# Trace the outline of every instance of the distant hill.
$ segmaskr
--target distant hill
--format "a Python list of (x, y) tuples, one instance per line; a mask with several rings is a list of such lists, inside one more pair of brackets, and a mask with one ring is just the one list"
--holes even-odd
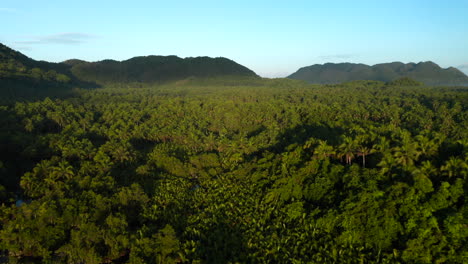
[(191, 77), (207, 77), (230, 76), (257, 76), (253, 71), (231, 60), (224, 58), (215, 58), (205, 57), (187, 58), (183, 59), (176, 56), (146, 56), (144, 57), (136, 57), (123, 61), (105, 60), (97, 62), (88, 62), (76, 60), (65, 61), (64, 64), (71, 66), (71, 71), (73, 75), (82, 80), (91, 81), (98, 83), (115, 83), (136, 82), (149, 83), (185, 79)]
[(42, 61), (37, 61), (30, 58), (17, 51), (14, 50), (0, 43), (0, 80), (7, 80), (5, 79), (36, 83), (45, 82), (49, 82), (67, 83), (71, 81), (71, 78), (68, 66), (60, 63), (53, 63)]
[(0, 78), (3, 80), (7, 79), (38, 82), (42, 81), (66, 83), (73, 81), (77, 82), (81, 81), (101, 83), (140, 82), (147, 83), (185, 79), (191, 77), (208, 77), (231, 76), (258, 77), (255, 73), (249, 69), (231, 60), (224, 58), (215, 58), (205, 57), (187, 58), (183, 59), (176, 56), (149, 56), (135, 57), (124, 61), (106, 60), (95, 62), (88, 62), (81, 60), (74, 59), (59, 63), (53, 63), (34, 60), (0, 43)]
[(58, 96), (63, 96), (70, 93), (72, 87), (83, 86), (84, 83), (76, 79), (69, 70), (69, 66), (58, 63), (53, 63), (42, 61), (36, 61), (0, 43), (0, 102), (14, 101), (22, 99), (28, 99)]
[(258, 77), (253, 71), (231, 60), (224, 58), (196, 57), (183, 59), (176, 56), (155, 56), (135, 57), (124, 61), (106, 60), (95, 62), (90, 62), (74, 59), (59, 63), (53, 63), (34, 60), (0, 43), (0, 93), (1, 99), (10, 98), (22, 98), (39, 97), (53, 93), (71, 90), (72, 87), (97, 87), (102, 84), (119, 83), (131, 83), (135, 82), (146, 83), (153, 83), (182, 80), (193, 77), (198, 78), (227, 77), (231, 78), (244, 77)]
[(371, 66), (363, 64), (345, 63), (327, 63), (322, 65), (318, 64), (301, 68), (287, 78), (302, 80), (312, 83), (321, 84), (333, 84), (358, 80), (371, 80), (389, 82), (404, 77), (409, 77), (419, 82), (422, 82), (427, 85), (446, 85), (450, 86), (463, 85), (468, 85), (468, 77), (463, 73), (457, 69), (452, 67), (445, 69), (430, 61), (429, 62), (411, 63), (406, 64), (399, 62), (378, 64)]

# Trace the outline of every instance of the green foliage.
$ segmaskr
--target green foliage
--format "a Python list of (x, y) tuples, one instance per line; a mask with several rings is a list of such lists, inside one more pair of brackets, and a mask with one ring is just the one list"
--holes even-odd
[(387, 86), (392, 86), (390, 87), (397, 86), (405, 86), (410, 87), (423, 86), (424, 84), (408, 77), (403, 77), (386, 83)]
[(237, 76), (256, 77), (255, 73), (245, 67), (225, 58), (211, 58), (207, 57), (187, 58), (183, 59), (175, 56), (148, 56), (144, 57), (136, 57), (122, 62), (110, 60), (106, 60), (92, 63), (84, 62), (74, 63), (71, 68), (71, 72), (77, 77), (82, 80), (104, 84), (115, 83), (157, 83), (178, 80), (178, 81), (195, 77)]
[(167, 84), (130, 88), (120, 84), (94, 90), (78, 90), (75, 97), (66, 99), (47, 99), (0, 107), (0, 192), (0, 252), (12, 262), (52, 263), (466, 263), (468, 248), (467, 218), (468, 162), (468, 118), (466, 109), (467, 89), (395, 86), (389, 89), (381, 82), (358, 81), (332, 86), (312, 86), (298, 81), (232, 77), (228, 78), (197, 78)]
[(197, 83), (213, 82), (212, 78), (226, 85), (239, 85), (239, 83), (257, 83), (261, 80), (253, 71), (226, 58), (218, 58), (200, 57), (183, 59), (175, 56), (155, 56), (137, 57), (121, 62), (110, 60), (95, 62), (87, 62), (79, 60), (69, 60), (62, 63), (51, 63), (33, 60), (18, 52), (11, 49), (0, 43), (0, 104), (7, 103), (13, 103), (20, 100), (34, 100), (49, 97), (65, 98), (75, 95), (73, 88), (96, 88), (103, 84), (123, 87), (139, 87), (150, 84), (174, 82), (176, 86)]
[[(378, 81), (381, 82), (388, 82), (392, 86), (420, 86), (422, 82), (428, 85), (468, 86), (468, 77), (459, 70), (452, 67), (445, 69), (440, 68), (437, 64), (429, 61), (428, 62), (412, 63), (404, 64), (400, 62), (386, 63), (378, 64), (371, 66), (362, 64), (344, 63), (328, 63), (321, 65), (318, 64), (302, 68), (288, 77), (288, 78), (306, 81), (310, 83), (325, 84), (333, 84), (356, 81), (363, 82), (358, 80), (373, 80), (368, 82)], [(416, 80), (412, 82), (409, 78)]]
[(48, 96), (55, 96), (60, 97), (72, 95), (72, 86), (82, 86), (70, 73), (66, 65), (33, 60), (20, 53), (5, 46), (0, 43), (0, 103), (10, 103), (21, 100), (42, 99)]

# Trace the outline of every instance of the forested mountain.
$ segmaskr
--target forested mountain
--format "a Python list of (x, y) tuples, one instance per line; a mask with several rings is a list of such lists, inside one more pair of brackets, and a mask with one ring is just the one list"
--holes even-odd
[(50, 96), (68, 91), (71, 86), (80, 84), (70, 73), (67, 65), (34, 60), (24, 55), (19, 52), (15, 51), (0, 43), (0, 101), (11, 99), (29, 98), (45, 96)]
[(182, 80), (193, 77), (202, 78), (224, 77), (229, 78), (242, 77), (256, 78), (258, 77), (253, 71), (226, 58), (218, 58), (200, 57), (183, 59), (176, 56), (155, 56), (137, 57), (124, 61), (107, 60), (96, 62), (88, 62), (75, 59), (66, 61), (62, 63), (52, 63), (34, 60), (0, 43), (0, 100), (26, 98), (36, 98), (69, 93), (72, 87), (88, 88), (100, 86), (104, 84), (129, 83), (158, 83), (170, 81)]
[(214, 77), (227, 76), (258, 77), (255, 73), (249, 69), (233, 61), (226, 58), (217, 58), (203, 57), (187, 58), (183, 59), (176, 56), (151, 56), (135, 57), (125, 61), (105, 60), (97, 62), (88, 62), (76, 59), (68, 60), (62, 63), (52, 63), (34, 60), (0, 43), (0, 81), (9, 80), (38, 82), (57, 82), (63, 84), (70, 82), (71, 80), (101, 83), (121, 83), (138, 82), (147, 83), (162, 82), (172, 80), (180, 80), (192, 77)]
[(34, 68), (39, 68), (45, 71), (51, 71), (53, 70), (62, 73), (66, 72), (67, 67), (58, 63), (53, 63), (42, 61), (37, 61), (30, 58), (21, 53), (10, 48), (0, 43), (0, 69), (2, 74), (1, 76), (2, 78), (9, 77), (13, 78), (22, 73), (27, 76), (24, 77), (31, 77), (26, 75), (28, 70)]
[(433, 62), (410, 63), (406, 64), (399, 62), (386, 63), (369, 66), (364, 64), (344, 63), (327, 63), (322, 65), (318, 64), (302, 68), (287, 77), (293, 79), (304, 80), (310, 83), (323, 84), (333, 84), (357, 80), (374, 80), (378, 81), (389, 82), (402, 77), (409, 77), (427, 85), (439, 86), (447, 86), (468, 85), (468, 77), (463, 73), (457, 69), (452, 67), (443, 69)]
[(256, 77), (255, 73), (247, 68), (231, 60), (224, 58), (215, 58), (205, 57), (187, 58), (183, 59), (176, 56), (147, 56), (145, 57), (136, 57), (123, 61), (106, 60), (97, 62), (87, 62), (75, 60), (63, 62), (71, 66), (71, 72), (79, 79), (103, 84), (106, 83), (122, 83), (135, 82), (150, 83), (185, 79), (191, 77), (207, 77), (230, 76), (241, 76)]

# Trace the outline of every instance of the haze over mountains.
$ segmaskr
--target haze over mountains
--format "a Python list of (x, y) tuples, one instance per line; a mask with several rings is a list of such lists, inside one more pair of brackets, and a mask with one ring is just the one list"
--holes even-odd
[(384, 63), (371, 66), (363, 64), (345, 63), (327, 63), (322, 65), (318, 64), (301, 68), (287, 78), (302, 80), (312, 83), (319, 84), (333, 84), (358, 80), (371, 80), (389, 82), (402, 77), (409, 77), (427, 85), (438, 86), (445, 86), (468, 85), (468, 77), (458, 69), (451, 67), (444, 69), (432, 62), (428, 62), (410, 63), (405, 64), (400, 62)]

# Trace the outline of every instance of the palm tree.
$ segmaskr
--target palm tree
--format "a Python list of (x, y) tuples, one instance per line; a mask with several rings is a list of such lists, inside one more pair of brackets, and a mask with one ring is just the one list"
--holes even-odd
[(390, 172), (391, 168), (395, 165), (395, 159), (391, 151), (391, 147), (390, 140), (383, 136), (381, 136), (377, 144), (375, 146), (375, 152), (379, 152), (382, 156), (381, 161), (376, 165), (382, 168), (382, 173)]
[(419, 150), (420, 148), (421, 155), (428, 156), (434, 155), (437, 151), (438, 149), (438, 145), (435, 141), (431, 140), (427, 137), (423, 135), (419, 135), (415, 137), (419, 145)]
[(56, 167), (53, 167), (53, 171), (51, 175), (55, 176), (54, 177), (54, 179), (58, 179), (62, 178), (68, 180), (72, 178), (74, 176), (73, 167), (69, 165), (69, 163), (65, 161), (61, 161)]
[(113, 149), (111, 154), (116, 161), (123, 163), (129, 161), (127, 162), (133, 161), (135, 155), (133, 152), (131, 144), (127, 141), (125, 141), (121, 143), (123, 144), (114, 143), (115, 148)]
[(422, 162), (420, 167), (420, 171), (426, 175), (430, 175), (428, 176), (435, 175), (437, 172), (437, 170), (431, 162), (432, 161), (427, 160)]
[(466, 178), (468, 174), (468, 164), (464, 161), (463, 160), (456, 157), (450, 157), (450, 159), (446, 161), (445, 165), (442, 166), (440, 170), (445, 171), (450, 178), (457, 175), (458, 174)]
[[(357, 143), (357, 156), (361, 156), (363, 158), (363, 162), (362, 164), (365, 169), (366, 163), (366, 156), (371, 154), (375, 152), (375, 150), (374, 145), (370, 146), (369, 147), (368, 141), (368, 137), (365, 135), (361, 135), (356, 139)], [(375, 137), (373, 134), (372, 137)]]
[(387, 152), (391, 149), (390, 145), (390, 141), (385, 137), (380, 137), (379, 141), (375, 146), (375, 150), (383, 154)]
[(357, 142), (352, 138), (347, 136), (343, 136), (343, 142), (339, 147), (339, 156), (340, 158), (345, 157), (345, 161), (348, 165), (352, 163), (352, 159), (356, 156), (355, 155), (357, 148)]
[(394, 148), (394, 153), (395, 161), (401, 165), (403, 165), (406, 169), (410, 166), (414, 166), (415, 160), (416, 162), (421, 154), (421, 153), (419, 145), (416, 141), (412, 141), (409, 133), (404, 133), (402, 139), (401, 145), (397, 147)]
[(207, 136), (205, 137), (204, 141), (205, 147), (205, 151), (211, 151), (215, 149), (216, 149), (217, 141), (215, 135), (214, 136), (213, 132), (209, 132)]
[(366, 165), (366, 156), (371, 154), (375, 151), (373, 147), (368, 147), (365, 145), (359, 145), (357, 149), (357, 155), (363, 157), (362, 164), (365, 169)]
[(47, 115), (48, 118), (52, 120), (61, 128), (62, 128), (66, 125), (67, 121), (65, 117), (61, 113), (57, 112), (48, 112)]
[(318, 157), (320, 159), (324, 159), (328, 157), (334, 156), (336, 153), (336, 152), (333, 147), (333, 146), (328, 145), (326, 141), (320, 140), (319, 141), (319, 145), (315, 148), (314, 152), (314, 156)]

